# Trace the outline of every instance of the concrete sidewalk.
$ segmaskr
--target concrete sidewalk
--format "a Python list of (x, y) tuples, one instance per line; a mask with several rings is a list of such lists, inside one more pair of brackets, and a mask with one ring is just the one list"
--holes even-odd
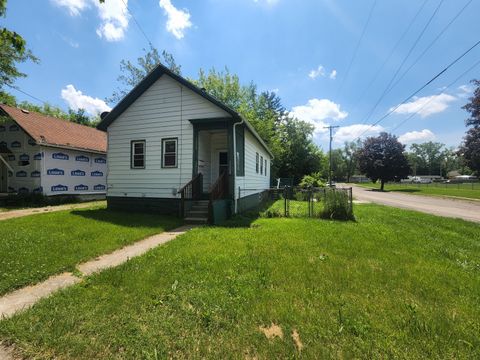
[(92, 201), (94, 202), (89, 202), (74, 204), (69, 204), (52, 206), (48, 206), (36, 208), (31, 208), (15, 210), (0, 212), (0, 221), (20, 217), (22, 217), (30, 215), (46, 213), (65, 210), (69, 210), (86, 208), (98, 205), (103, 205), (107, 203), (104, 201)]
[(6, 318), (11, 316), (18, 312), (30, 307), (41, 299), (50, 295), (54, 292), (82, 281), (82, 276), (87, 276), (111, 267), (118, 266), (132, 258), (141, 255), (154, 248), (171, 240), (195, 227), (194, 225), (186, 225), (176, 229), (158, 234), (132, 244), (108, 254), (103, 255), (94, 259), (78, 265), (77, 268), (80, 274), (65, 273), (53, 276), (42, 282), (34, 285), (25, 287), (7, 294), (0, 298), (0, 318)]

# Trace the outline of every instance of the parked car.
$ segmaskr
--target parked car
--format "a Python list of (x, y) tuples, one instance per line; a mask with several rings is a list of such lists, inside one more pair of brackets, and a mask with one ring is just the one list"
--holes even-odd
[(428, 178), (422, 178), (417, 176), (412, 178), (412, 183), (424, 184), (428, 184), (432, 183), (432, 180)]

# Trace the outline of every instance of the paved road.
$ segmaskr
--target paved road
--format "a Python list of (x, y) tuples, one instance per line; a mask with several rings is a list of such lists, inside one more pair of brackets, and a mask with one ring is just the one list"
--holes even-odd
[(416, 195), (404, 194), (396, 192), (381, 192), (357, 186), (353, 186), (350, 184), (340, 184), (338, 186), (353, 187), (353, 195), (355, 199), (362, 201), (366, 201), (380, 204), (390, 206), (418, 211), (440, 216), (465, 219), (469, 221), (480, 222), (480, 201), (473, 201), (452, 199), (439, 197)]

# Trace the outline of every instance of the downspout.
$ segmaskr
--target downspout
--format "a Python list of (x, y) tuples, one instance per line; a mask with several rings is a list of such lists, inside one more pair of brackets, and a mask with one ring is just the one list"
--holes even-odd
[(237, 159), (236, 154), (237, 156), (236, 145), (236, 126), (244, 123), (244, 119), (242, 117), (240, 122), (234, 123), (233, 128), (233, 174), (234, 174), (233, 178), (234, 202), (234, 214), (237, 214), (237, 204), (236, 185), (236, 163)]

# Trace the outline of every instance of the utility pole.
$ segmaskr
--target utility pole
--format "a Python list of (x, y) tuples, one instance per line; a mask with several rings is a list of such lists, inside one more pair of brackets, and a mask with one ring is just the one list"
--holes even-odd
[(329, 129), (330, 136), (329, 147), (329, 186), (332, 187), (332, 146), (333, 134), (333, 130), (334, 128), (338, 128), (341, 126), (330, 126), (323, 127)]

